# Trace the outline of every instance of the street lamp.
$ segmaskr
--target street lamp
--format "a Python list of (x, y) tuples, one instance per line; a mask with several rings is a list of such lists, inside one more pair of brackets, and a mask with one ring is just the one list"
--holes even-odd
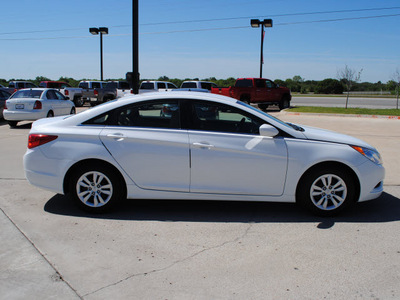
[(265, 31), (264, 32), (264, 27), (272, 27), (273, 25), (272, 19), (264, 19), (263, 21), (261, 20), (255, 19), (251, 19), (251, 27), (256, 28), (260, 27), (261, 24), (261, 44), (260, 63), (260, 78), (262, 78), (262, 74), (263, 56), (263, 46)]
[(101, 27), (97, 28), (89, 28), (89, 32), (94, 35), (98, 35), (100, 32), (100, 65), (101, 77), (101, 81), (103, 81), (103, 37), (102, 39), (103, 34), (108, 34), (108, 28), (106, 27)]

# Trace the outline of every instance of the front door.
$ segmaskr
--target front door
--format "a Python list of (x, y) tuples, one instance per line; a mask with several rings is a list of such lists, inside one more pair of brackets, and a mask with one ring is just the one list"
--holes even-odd
[(285, 140), (280, 137), (273, 138), (260, 136), (258, 130), (263, 121), (256, 119), (251, 115), (236, 108), (228, 106), (202, 102), (193, 102), (193, 121), (192, 128), (189, 132), (189, 138), (191, 157), (191, 178), (190, 191), (196, 193), (235, 194), (250, 195), (279, 195), (283, 193), (287, 169), (287, 148)]

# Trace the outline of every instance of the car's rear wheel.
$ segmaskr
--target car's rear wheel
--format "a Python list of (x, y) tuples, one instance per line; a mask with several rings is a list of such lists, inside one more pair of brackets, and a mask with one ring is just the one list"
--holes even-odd
[(81, 98), (83, 97), (75, 97), (73, 102), (74, 102), (76, 107), (81, 107), (83, 106), (85, 101)]
[(315, 214), (322, 216), (331, 216), (336, 214), (354, 204), (356, 199), (356, 192), (354, 178), (349, 173), (334, 167), (325, 167), (327, 168), (316, 169), (306, 174), (300, 182), (298, 188), (297, 197), (297, 201), (304, 205), (308, 209)]
[(54, 115), (53, 111), (49, 111), (47, 115), (47, 119), (48, 118), (54, 117)]
[(290, 98), (287, 96), (283, 96), (283, 97), (281, 101), (280, 103), (279, 101), (279, 108), (280, 110), (285, 109), (290, 107)]
[(98, 164), (90, 164), (81, 166), (72, 174), (70, 182), (69, 191), (71, 197), (79, 207), (86, 211), (93, 213), (100, 213), (108, 211), (123, 197), (125, 188), (123, 185), (123, 180), (120, 179), (116, 171), (106, 165)]
[(15, 128), (17, 126), (18, 122), (19, 121), (8, 121), (8, 123), (11, 128)]
[(266, 111), (269, 105), (267, 104), (258, 104), (259, 109), (264, 110), (262, 111)]

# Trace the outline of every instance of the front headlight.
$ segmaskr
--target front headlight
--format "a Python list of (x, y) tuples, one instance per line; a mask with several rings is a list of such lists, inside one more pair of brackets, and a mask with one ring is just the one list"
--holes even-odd
[(362, 147), (356, 146), (351, 146), (351, 147), (364, 156), (373, 162), (380, 165), (383, 163), (380, 155), (377, 151), (370, 149)]

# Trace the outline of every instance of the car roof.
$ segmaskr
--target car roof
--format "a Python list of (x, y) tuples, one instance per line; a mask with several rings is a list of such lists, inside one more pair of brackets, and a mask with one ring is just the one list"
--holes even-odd
[[(281, 121), (236, 99), (216, 94), (191, 92), (182, 91), (178, 93), (164, 92), (151, 92), (140, 94), (125, 96), (117, 100), (113, 100), (91, 108), (78, 114), (64, 117), (48, 125), (54, 127), (75, 126), (79, 126), (88, 120), (107, 112), (124, 106), (149, 100), (160, 100), (164, 99), (177, 100), (188, 100), (211, 101), (232, 106), (248, 112), (265, 120), (272, 125), (277, 127), (286, 132), (294, 137), (304, 138), (304, 135), (300, 132), (295, 130), (289, 126), (283, 126)], [(46, 126), (47, 121), (43, 123), (42, 126)]]
[(37, 87), (39, 88), (26, 88), (18, 90), (18, 91), (33, 90), (43, 90), (41, 91), (50, 90), (57, 90), (53, 88), (43, 88)]

